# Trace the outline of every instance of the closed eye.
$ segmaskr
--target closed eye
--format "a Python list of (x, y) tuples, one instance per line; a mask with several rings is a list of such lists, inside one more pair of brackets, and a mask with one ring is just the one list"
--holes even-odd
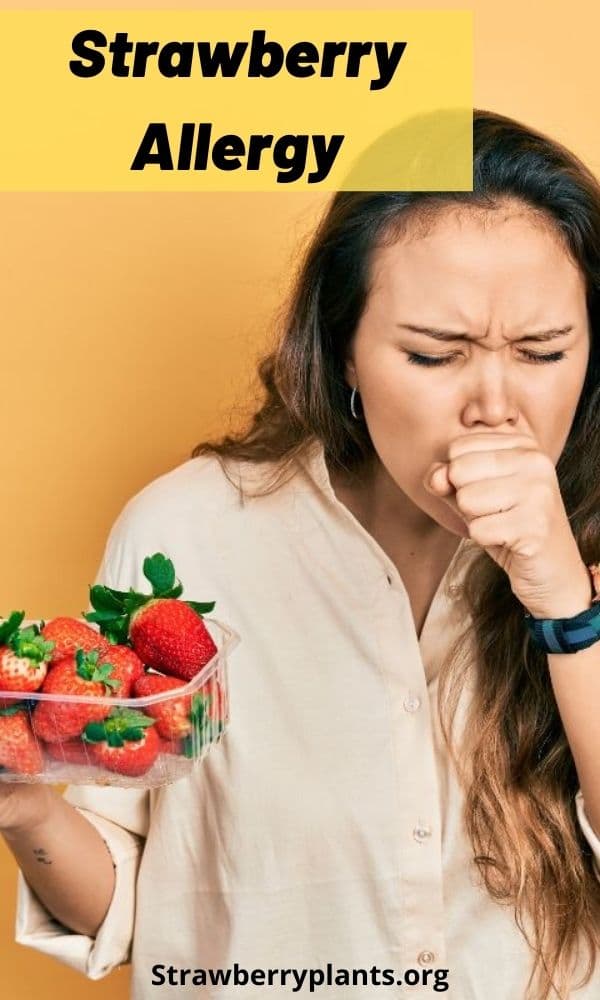
[[(444, 355), (436, 355), (432, 356), (413, 352), (406, 352), (408, 361), (411, 363), (426, 366), (436, 367), (449, 364), (459, 355), (455, 353)], [(561, 361), (566, 357), (565, 351), (551, 352), (534, 352), (522, 349), (521, 353), (532, 363), (549, 363)]]

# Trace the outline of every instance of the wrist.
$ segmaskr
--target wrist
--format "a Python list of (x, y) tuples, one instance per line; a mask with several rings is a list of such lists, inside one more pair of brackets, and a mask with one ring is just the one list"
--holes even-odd
[(7, 843), (22, 841), (24, 837), (35, 836), (52, 820), (57, 802), (57, 794), (52, 786), (45, 784), (35, 784), (15, 783), (14, 789), (9, 792), (3, 789), (0, 793), (0, 832)]
[(591, 575), (587, 567), (583, 566), (583, 573), (579, 574), (577, 578), (569, 577), (569, 589), (562, 592), (556, 592), (544, 599), (543, 603), (527, 606), (526, 609), (533, 618), (540, 619), (570, 619), (589, 609), (595, 596)]

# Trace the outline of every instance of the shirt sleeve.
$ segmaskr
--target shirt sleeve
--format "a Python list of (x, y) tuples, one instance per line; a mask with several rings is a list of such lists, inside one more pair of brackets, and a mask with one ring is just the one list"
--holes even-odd
[[(114, 892), (106, 915), (94, 938), (72, 931), (54, 918), (31, 889), (20, 870), (17, 875), (17, 898), (15, 932), (16, 942), (44, 953), (70, 966), (91, 979), (103, 978), (115, 968), (130, 961), (134, 930), (137, 876), (149, 824), (150, 792), (146, 789), (100, 786), (68, 785), (63, 795), (100, 833), (111, 855), (115, 872)], [(144, 582), (140, 569), (143, 559), (128, 533), (128, 514), (130, 508), (126, 507), (111, 530), (95, 581), (119, 589), (140, 588)]]
[(576, 794), (575, 798), (576, 812), (577, 818), (582, 831), (593, 853), (593, 865), (597, 876), (600, 881), (600, 838), (595, 832), (590, 823), (585, 810), (585, 804), (581, 790), (579, 789)]

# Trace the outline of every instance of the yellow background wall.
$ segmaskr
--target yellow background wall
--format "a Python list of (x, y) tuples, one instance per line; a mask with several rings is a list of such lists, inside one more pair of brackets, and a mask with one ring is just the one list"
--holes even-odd
[[(87, 604), (87, 588), (95, 574), (109, 527), (127, 499), (146, 483), (187, 458), (196, 441), (225, 429), (232, 409), (252, 401), (254, 360), (273, 334), (276, 312), (283, 300), (298, 249), (315, 224), (328, 195), (283, 192), (271, 194), (70, 194), (0, 195), (0, 286), (2, 314), (0, 414), (2, 450), (0, 613), (23, 607), (30, 618), (80, 613)], [(596, 0), (529, 0), (476, 0), (468, 6), (475, 14), (475, 105), (516, 117), (566, 143), (600, 175), (600, 137), (596, 64), (600, 14)], [(125, 968), (95, 983), (13, 941), (16, 867), (0, 837), (0, 911), (1, 995), (9, 1000), (25, 1000), (33, 995), (49, 1000), (127, 998), (130, 972)], [(164, 9), (163, 2), (105, 3), (104, 9)], [(411, 1), (406, 9), (455, 9), (457, 3)], [(290, 1), (267, 7), (318, 10), (319, 0)], [(362, 9), (366, 3), (329, 0), (328, 9)], [(214, 4), (178, 0), (177, 9), (210, 9)], [(20, 8), (55, 8), (56, 3), (19, 3)], [(378, 2), (378, 9), (398, 10), (397, 2)], [(82, 4), (61, 0), (60, 8), (82, 9)], [(235, 8), (251, 9), (256, 5), (237, 0)], [(1, 0), (0, 9), (17, 6)]]

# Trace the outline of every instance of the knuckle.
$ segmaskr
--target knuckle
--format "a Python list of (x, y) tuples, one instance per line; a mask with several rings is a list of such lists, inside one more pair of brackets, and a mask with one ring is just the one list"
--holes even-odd
[(482, 525), (480, 519), (476, 519), (468, 525), (469, 534), (471, 539), (481, 545), (487, 544), (487, 533), (484, 525)]
[(473, 495), (468, 486), (459, 486), (456, 490), (456, 502), (463, 514), (472, 516), (476, 513), (476, 509)]
[(462, 454), (462, 450), (465, 445), (460, 441), (454, 441), (450, 442), (448, 450), (448, 456), (449, 462), (457, 458)]

